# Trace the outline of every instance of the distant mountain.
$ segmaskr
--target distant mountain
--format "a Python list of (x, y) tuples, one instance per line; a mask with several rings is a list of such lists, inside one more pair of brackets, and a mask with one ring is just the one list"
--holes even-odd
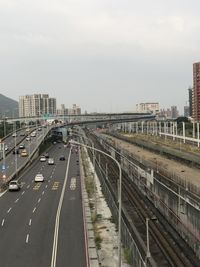
[(7, 117), (19, 117), (19, 111), (18, 102), (1, 94), (0, 95), (0, 118), (4, 118), (4, 116)]

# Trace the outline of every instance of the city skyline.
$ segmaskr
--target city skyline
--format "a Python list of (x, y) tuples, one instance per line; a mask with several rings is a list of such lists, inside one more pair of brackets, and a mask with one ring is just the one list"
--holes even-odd
[(73, 1), (52, 1), (50, 5), (47, 0), (37, 1), (22, 1), (1, 0), (0, 5), (0, 50), (1, 62), (0, 66), (1, 76), (0, 90), (2, 94), (18, 101), (20, 95), (39, 93), (48, 94), (57, 99), (58, 107), (62, 104), (69, 106), (73, 103), (77, 103), (82, 107), (82, 111), (95, 112), (113, 112), (134, 111), (137, 103), (146, 102), (159, 102), (162, 108), (177, 106), (183, 115), (183, 108), (188, 100), (188, 87), (193, 85), (192, 64), (200, 61), (199, 52), (200, 40), (199, 36), (200, 20), (198, 12), (200, 5), (198, 1), (193, 0), (192, 4), (187, 1), (171, 0), (164, 3), (158, 0), (153, 1), (96, 1), (87, 0), (83, 2), (79, 0)]

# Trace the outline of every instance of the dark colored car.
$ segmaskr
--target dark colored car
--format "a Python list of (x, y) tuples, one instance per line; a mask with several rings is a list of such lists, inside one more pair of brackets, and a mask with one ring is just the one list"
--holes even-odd
[(63, 155), (60, 156), (60, 161), (64, 161), (65, 160), (65, 156)]
[(19, 147), (19, 149), (25, 149), (25, 144), (20, 144)]

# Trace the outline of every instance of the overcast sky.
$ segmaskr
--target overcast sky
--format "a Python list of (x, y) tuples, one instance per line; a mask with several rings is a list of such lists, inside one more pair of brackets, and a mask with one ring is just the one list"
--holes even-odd
[(80, 0), (0, 0), (0, 93), (18, 101), (20, 95), (39, 93), (49, 93), (50, 97), (56, 97), (58, 106), (63, 103), (68, 107), (75, 103), (81, 106), (82, 111), (111, 112), (134, 111), (136, 104), (141, 102), (158, 101), (161, 107), (166, 108), (176, 104), (181, 112), (188, 99), (187, 89), (192, 83), (192, 64), (200, 60), (200, 0)]

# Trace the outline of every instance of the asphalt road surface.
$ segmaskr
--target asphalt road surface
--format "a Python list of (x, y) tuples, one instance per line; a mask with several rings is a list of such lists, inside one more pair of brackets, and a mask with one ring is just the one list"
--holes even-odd
[[(85, 236), (84, 229), (82, 208), (81, 187), (79, 172), (79, 157), (77, 152), (63, 146), (63, 144), (55, 144), (48, 152), (50, 157), (54, 157), (55, 165), (50, 165), (46, 162), (40, 162), (39, 159), (31, 166), (21, 178), (22, 187), (20, 191), (16, 192), (7, 192), (0, 197), (0, 267), (7, 267), (83, 267), (87, 266), (86, 261)], [(34, 183), (34, 177), (39, 171), (44, 175), (45, 181), (38, 183)], [(59, 161), (60, 155), (65, 155), (65, 161)]]

